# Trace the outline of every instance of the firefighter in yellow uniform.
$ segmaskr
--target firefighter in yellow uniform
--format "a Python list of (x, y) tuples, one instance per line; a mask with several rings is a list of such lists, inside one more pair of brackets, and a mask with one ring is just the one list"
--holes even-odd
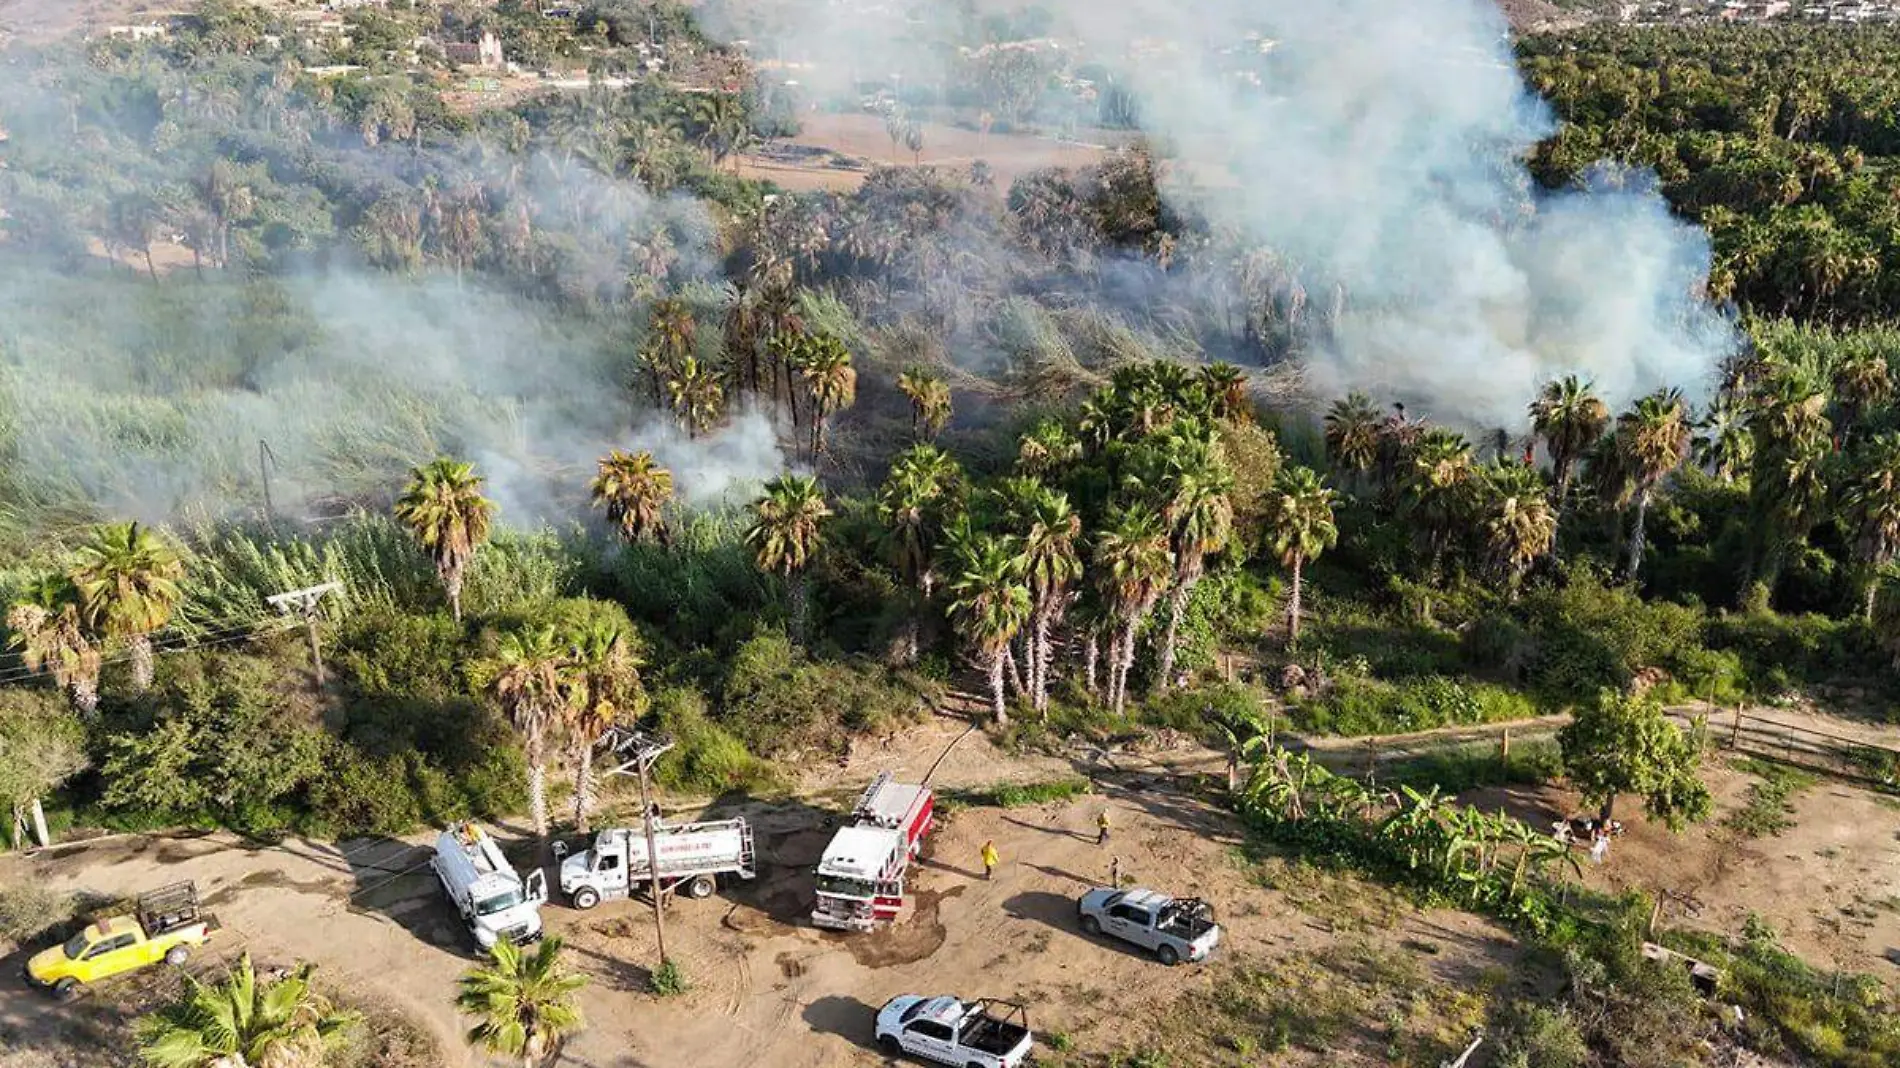
[(999, 861), (998, 855), (993, 840), (987, 840), (983, 846), (981, 852), (981, 858), (984, 868), (984, 876), (986, 881), (992, 879), (994, 870)]

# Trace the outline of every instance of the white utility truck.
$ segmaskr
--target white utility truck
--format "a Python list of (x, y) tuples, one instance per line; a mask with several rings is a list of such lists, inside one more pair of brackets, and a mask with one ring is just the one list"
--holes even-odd
[(927, 997), (908, 995), (892, 998), (878, 1013), (874, 1031), (878, 1045), (889, 1054), (903, 1053), (957, 1068), (1017, 1068), (1024, 1063), (1034, 1045), (1024, 1005), (988, 999), (966, 1003), (953, 996)]
[(504, 938), (519, 945), (539, 938), (543, 930), (539, 907), (547, 898), (545, 874), (537, 869), (524, 878), (511, 867), (494, 840), (471, 821), (447, 827), (437, 838), (431, 865), (479, 946), (485, 951)]
[[(713, 893), (720, 875), (735, 875), (748, 880), (755, 877), (753, 832), (744, 818), (673, 825), (654, 821), (654, 846), (659, 858), (658, 874), (663, 886), (672, 886), (689, 897), (703, 898)], [(577, 909), (590, 909), (603, 900), (626, 897), (655, 877), (643, 828), (609, 828), (598, 833), (590, 849), (564, 859), (559, 870), (559, 886)]]

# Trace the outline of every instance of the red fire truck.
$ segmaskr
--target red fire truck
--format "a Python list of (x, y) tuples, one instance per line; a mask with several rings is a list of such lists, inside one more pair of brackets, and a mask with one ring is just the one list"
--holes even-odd
[(816, 926), (844, 930), (871, 930), (879, 923), (893, 920), (904, 903), (904, 878), (909, 864), (921, 850), (923, 838), (934, 825), (934, 797), (928, 786), (895, 783), (886, 771), (872, 783), (826, 849), (816, 871), (816, 901), (812, 918)]

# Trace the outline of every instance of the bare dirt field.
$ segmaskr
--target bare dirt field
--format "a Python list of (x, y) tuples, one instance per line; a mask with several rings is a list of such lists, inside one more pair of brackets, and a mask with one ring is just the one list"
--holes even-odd
[[(1247, 1021), (1204, 1015), (1210, 994), (1272, 1006), (1281, 971), (1307, 972), (1335, 993), (1341, 1018), (1381, 1019), (1364, 1007), (1381, 998), (1412, 999), (1411, 987), (1439, 991), (1445, 1010), (1420, 1017), (1414, 1039), (1436, 1050), (1460, 1041), (1480, 977), (1507, 975), (1517, 950), (1502, 931), (1464, 914), (1416, 911), (1384, 893), (1271, 860), (1259, 864), (1241, 857), (1239, 826), (1196, 795), (1198, 777), (1171, 774), (1181, 764), (1205, 765), (1206, 752), (1084, 758), (1097, 792), (1071, 801), (1009, 809), (965, 808), (948, 816), (911, 881), (912, 904), (894, 928), (866, 936), (821, 932), (809, 926), (809, 871), (830, 835), (824, 821), (880, 766), (919, 776), (957, 730), (940, 722), (811, 775), (805, 799), (742, 805), (761, 841), (761, 878), (704, 901), (680, 901), (669, 910), (668, 947), (694, 986), (686, 995), (659, 1002), (644, 991), (656, 946), (643, 902), (613, 902), (586, 913), (550, 906), (549, 929), (568, 938), (573, 961), (593, 979), (583, 996), (590, 1027), (572, 1042), (562, 1063), (591, 1068), (693, 1064), (793, 1068), (887, 1063), (871, 1046), (871, 1017), (885, 999), (908, 991), (998, 996), (1028, 1003), (1038, 1033), (1061, 1033), (1080, 1052), (1170, 1048), (1178, 1063), (1247, 1065), (1251, 1039), (1214, 1037)], [(126, 836), (64, 846), (0, 862), (0, 881), (118, 896), (177, 879), (194, 879), (226, 926), (198, 969), (248, 950), (263, 963), (315, 960), (328, 980), (357, 1000), (393, 1009), (435, 1037), (441, 1065), (477, 1065), (449, 1003), (455, 978), (471, 964), (467, 940), (426, 867), (422, 838), (257, 846), (221, 834), (198, 837)], [(1229, 931), (1221, 952), (1206, 966), (1168, 969), (1138, 953), (1084, 937), (1074, 925), (1073, 896), (1106, 878), (1111, 856), (1122, 857), (1124, 875), (1213, 901)], [(24, 989), (18, 975), (23, 950), (0, 963), (0, 1066), (26, 1068), (123, 1063), (101, 1049), (132, 1006), (153, 996), (132, 978), (62, 1006)], [(949, 789), (1074, 773), (1068, 759), (1006, 757), (973, 734), (945, 760), (937, 781)], [(1325, 1054), (1291, 1050), (1281, 1063), (1381, 1063), (1391, 1035), (1347, 1030)], [(994, 839), (1003, 861), (994, 881), (982, 879), (978, 850)], [(1193, 1028), (1159, 1027), (1178, 1004), (1204, 1014)], [(1113, 814), (1113, 841), (1097, 846), (1093, 821), (1104, 807)]]
[(916, 165), (965, 168), (978, 159), (990, 165), (997, 190), (1006, 190), (1017, 177), (1036, 169), (1053, 166), (1080, 167), (1100, 158), (1104, 146), (1020, 134), (984, 133), (974, 130), (934, 123), (922, 124), (923, 148), (916, 156), (900, 143), (894, 151), (881, 115), (813, 112), (801, 117), (801, 134), (782, 142), (772, 151), (747, 154), (739, 163), (739, 174), (749, 178), (772, 181), (790, 192), (824, 189), (848, 191), (856, 188), (874, 165)]
[[(1625, 799), (1615, 814), (1628, 826), (1601, 866), (1584, 861), (1585, 883), (1598, 889), (1681, 895), (1667, 903), (1664, 923), (1737, 936), (1751, 913), (1768, 921), (1786, 946), (1815, 965), (1868, 973), (1893, 986), (1900, 981), (1900, 800), (1823, 777), (1791, 798), (1790, 826), (1778, 834), (1749, 838), (1730, 825), (1729, 818), (1746, 807), (1750, 788), (1759, 778), (1715, 758), (1703, 775), (1715, 797), (1715, 817), (1677, 833), (1643, 816), (1638, 800)], [(1500, 807), (1544, 829), (1560, 816), (1586, 811), (1575, 793), (1555, 786), (1477, 791), (1459, 799), (1490, 811)]]

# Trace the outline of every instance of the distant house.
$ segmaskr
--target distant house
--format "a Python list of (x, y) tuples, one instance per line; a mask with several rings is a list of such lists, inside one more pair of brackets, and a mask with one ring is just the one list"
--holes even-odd
[(506, 65), (500, 40), (494, 32), (484, 30), (477, 42), (453, 42), (443, 45), (443, 52), (447, 59), (458, 65), (497, 69)]

